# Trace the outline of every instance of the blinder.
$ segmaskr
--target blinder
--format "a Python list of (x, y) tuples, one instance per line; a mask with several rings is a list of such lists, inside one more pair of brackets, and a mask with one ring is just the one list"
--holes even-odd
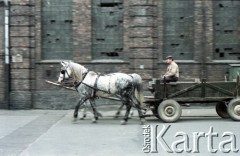
[(66, 67), (62, 67), (60, 72), (63, 76), (63, 80), (65, 80), (65, 72), (67, 74), (69, 78), (71, 78), (68, 72), (67, 71)]
[(61, 72), (60, 70), (61, 74), (65, 74), (65, 70), (61, 70)]

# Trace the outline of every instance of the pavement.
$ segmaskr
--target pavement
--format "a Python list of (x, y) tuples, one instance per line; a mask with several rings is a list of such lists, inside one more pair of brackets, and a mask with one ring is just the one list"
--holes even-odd
[[(83, 156), (127, 156), (156, 155), (190, 155), (194, 153), (185, 152), (179, 154), (175, 152), (171, 153), (166, 152), (164, 149), (158, 146), (158, 153), (145, 154), (142, 149), (144, 141), (143, 132), (143, 125), (139, 125), (140, 122), (137, 116), (137, 112), (134, 110), (134, 116), (129, 121), (127, 125), (120, 125), (121, 118), (117, 119), (113, 119), (117, 106), (103, 106), (98, 108), (103, 115), (103, 118), (100, 118), (96, 124), (91, 123), (92, 115), (89, 111), (86, 120), (78, 120), (74, 123), (72, 116), (74, 110), (0, 110), (0, 156)], [(230, 119), (224, 120), (218, 117), (215, 111), (212, 107), (202, 109), (197, 108), (183, 109), (183, 114), (179, 121), (176, 123), (167, 124), (154, 117), (147, 118), (146, 125), (151, 125), (160, 127), (170, 125), (170, 136), (166, 137), (171, 142), (173, 134), (178, 131), (185, 132), (190, 135), (195, 131), (201, 131), (208, 132), (211, 125), (219, 134), (220, 137), (224, 131), (230, 131), (236, 134), (237, 147), (240, 147), (240, 134), (239, 130), (240, 126), (238, 122), (235, 122)], [(201, 146), (205, 146), (203, 142), (200, 147), (200, 152), (194, 155), (216, 155), (218, 156), (224, 154), (219, 148), (217, 153), (212, 153), (208, 151), (207, 147), (201, 147)], [(239, 155), (239, 153), (230, 152), (230, 155)], [(218, 147), (218, 143), (213, 143), (214, 146)], [(193, 137), (189, 136), (190, 140)]]

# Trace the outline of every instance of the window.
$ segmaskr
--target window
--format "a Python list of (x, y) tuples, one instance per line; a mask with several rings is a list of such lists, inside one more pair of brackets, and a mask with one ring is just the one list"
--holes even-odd
[(121, 59), (123, 54), (123, 0), (93, 0), (93, 11), (92, 9), (93, 15), (93, 21), (92, 25), (93, 29), (92, 35), (93, 41), (93, 59)]
[(43, 59), (53, 60), (60, 59), (72, 59), (73, 44), (72, 31), (72, 0), (43, 0), (42, 3), (42, 45)]
[(214, 54), (213, 56), (215, 60), (240, 60), (240, 36), (239, 38), (240, 32), (239, 28), (240, 26), (240, 1), (220, 0), (216, 0), (218, 1), (213, 1), (213, 6), (214, 14), (213, 18), (214, 30)]
[(194, 44), (194, 1), (192, 0), (165, 0), (163, 5), (163, 56), (164, 58), (168, 56), (169, 55), (173, 55), (175, 59), (182, 60), (192, 60), (193, 58)]

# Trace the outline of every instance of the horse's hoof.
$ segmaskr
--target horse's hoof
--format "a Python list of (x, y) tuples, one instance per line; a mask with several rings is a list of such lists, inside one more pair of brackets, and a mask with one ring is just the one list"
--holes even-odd
[(97, 123), (97, 120), (96, 119), (92, 119), (92, 123)]
[(121, 121), (121, 125), (126, 125), (127, 123), (127, 121), (123, 120)]
[(99, 117), (103, 117), (101, 113), (98, 112), (97, 115)]
[(77, 118), (73, 118), (73, 122), (77, 122)]
[(116, 119), (120, 116), (115, 115), (113, 118)]
[(120, 114), (120, 112), (117, 112), (114, 117), (115, 119), (119, 118)]
[(146, 121), (143, 117), (141, 120), (140, 118), (140, 124), (143, 125), (144, 125)]
[(73, 117), (76, 118), (78, 117), (78, 114), (74, 114)]

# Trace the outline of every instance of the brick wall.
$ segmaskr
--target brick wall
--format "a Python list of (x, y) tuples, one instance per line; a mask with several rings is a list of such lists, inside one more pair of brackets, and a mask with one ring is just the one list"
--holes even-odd
[[(34, 57), (35, 49), (34, 51), (35, 45), (35, 31), (34, 26), (35, 28), (34, 14), (35, 16), (34, 9), (34, 2), (30, 0), (13, 0), (10, 4), (10, 42), (11, 64), (11, 73), (10, 71), (11, 77), (10, 108), (15, 109), (28, 109), (32, 108), (32, 98), (34, 82)], [(16, 58), (20, 57), (20, 59)]]
[[(163, 57), (164, 45), (164, 25), (163, 16), (164, 0), (124, 0), (123, 26), (124, 32), (123, 41), (124, 45), (123, 52), (124, 54), (122, 60), (94, 60), (92, 56), (92, 4), (91, 0), (73, 0), (72, 20), (73, 36), (73, 56), (72, 60), (85, 66), (91, 70), (103, 73), (119, 72), (130, 73), (137, 73), (141, 75), (144, 81), (144, 87), (146, 90), (149, 80), (153, 77), (158, 78), (166, 71), (166, 65)], [(11, 108), (69, 109), (73, 107), (78, 98), (77, 94), (73, 92), (46, 84), (44, 80), (56, 81), (60, 68), (59, 60), (43, 60), (41, 21), (42, 21), (41, 6), (41, 0), (12, 0), (10, 12), (10, 51), (12, 58), (19, 55), (23, 57), (23, 61), (15, 61), (12, 59), (11, 68)], [(228, 64), (233, 62), (240, 63), (236, 60), (230, 61), (225, 60), (219, 61), (213, 60), (213, 18), (212, 1), (195, 0), (194, 7), (194, 42), (193, 60), (176, 60), (180, 67), (180, 81), (193, 81), (197, 78), (205, 77), (210, 81), (217, 81), (224, 80), (224, 75), (228, 72), (229, 66)], [(3, 25), (0, 23), (0, 73), (4, 75), (3, 64)], [(0, 102), (4, 98), (3, 89), (0, 89)], [(4, 86), (4, 81), (1, 75), (0, 86)], [(100, 101), (101, 104), (112, 103), (104, 101)], [(0, 5), (0, 12), (2, 9), (2, 5)], [(2, 18), (2, 14), (0, 14), (0, 19)]]

